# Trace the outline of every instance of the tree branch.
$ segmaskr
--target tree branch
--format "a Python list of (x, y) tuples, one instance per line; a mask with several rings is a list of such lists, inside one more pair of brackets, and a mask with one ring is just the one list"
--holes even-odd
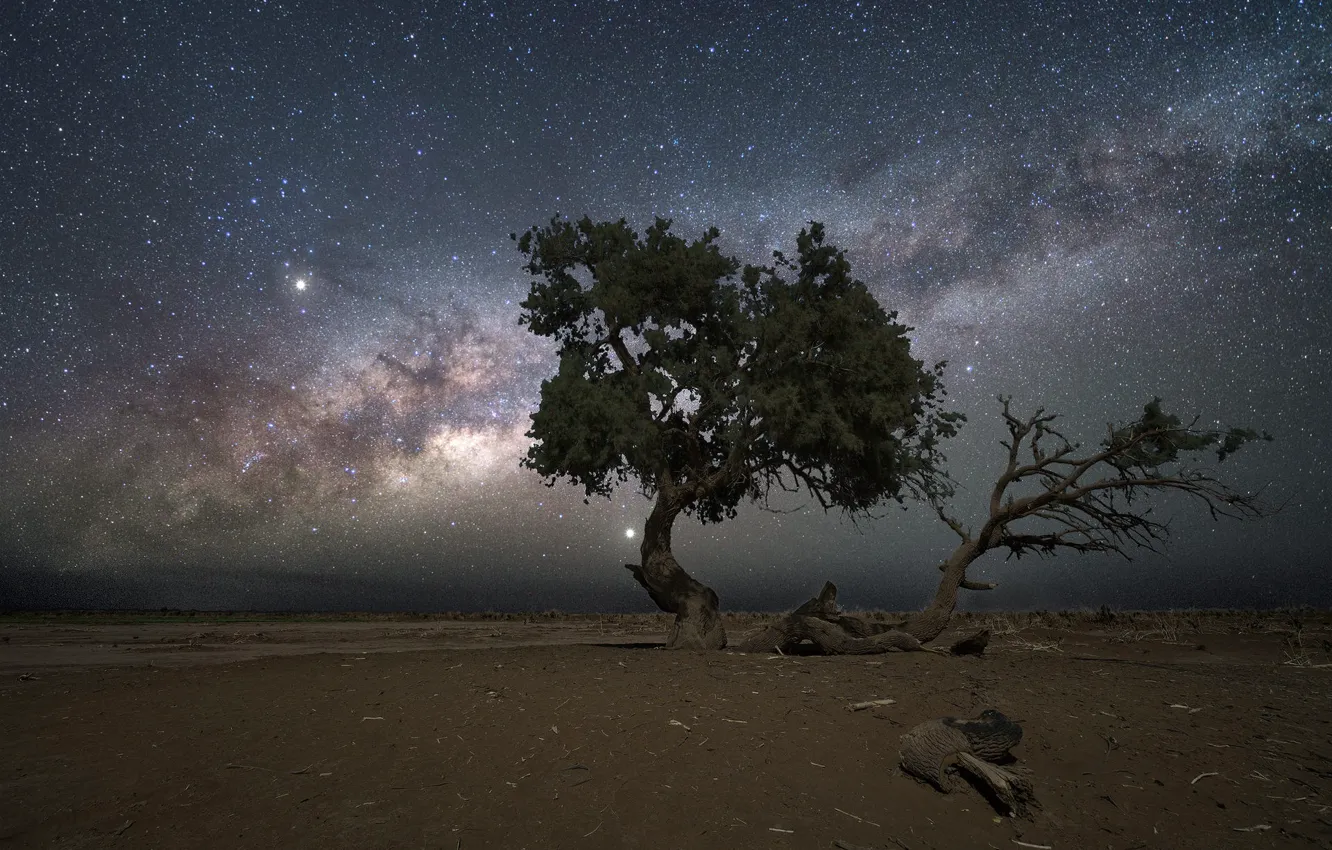
[(967, 529), (965, 529), (960, 521), (948, 514), (942, 504), (935, 504), (934, 507), (937, 514), (941, 520), (961, 538), (964, 543), (968, 542), (972, 539)]
[(625, 371), (634, 376), (640, 375), (640, 369), (639, 364), (628, 351), (627, 347), (620, 335), (623, 329), (618, 326), (610, 328), (607, 337), (606, 342), (615, 353)]
[[(1130, 431), (1111, 427), (1104, 448), (1082, 457), (1075, 457), (1076, 446), (1049, 425), (1056, 417), (1039, 411), (1024, 420), (1012, 415), (1008, 398), (1001, 397), (1002, 414), (1012, 439), (1004, 442), (1008, 461), (991, 494), (990, 516), (979, 537), (981, 552), (999, 546), (1010, 548), (1010, 558), (1032, 551), (1046, 557), (1061, 548), (1081, 552), (1114, 552), (1128, 558), (1125, 548), (1132, 545), (1155, 551), (1154, 544), (1168, 536), (1168, 526), (1153, 520), (1133, 502), (1147, 492), (1178, 491), (1202, 502), (1212, 517), (1255, 519), (1270, 514), (1254, 497), (1240, 494), (1209, 474), (1186, 469), (1170, 474), (1150, 462), (1162, 453), (1146, 454), (1142, 447), (1184, 445), (1190, 449), (1209, 448), (1219, 435), (1181, 427), (1147, 428)], [(1057, 530), (1029, 533), (1012, 530), (1011, 524), (1028, 518), (1061, 525)], [(1040, 483), (1040, 492), (1019, 498), (1008, 495), (1009, 488), (1025, 481)], [(1081, 479), (1102, 464), (1111, 467), (1116, 474), (1085, 483)], [(936, 505), (936, 512), (956, 532), (957, 522)], [(1025, 443), (1032, 461), (1020, 466), (1017, 458)], [(1040, 444), (1047, 437), (1058, 439), (1058, 446), (1047, 451)]]

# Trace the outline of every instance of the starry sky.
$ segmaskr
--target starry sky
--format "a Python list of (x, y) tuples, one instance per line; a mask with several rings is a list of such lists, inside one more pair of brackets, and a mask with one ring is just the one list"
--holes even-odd
[[(642, 230), (659, 214), (691, 237), (716, 224), (728, 254), (762, 263), (807, 221), (821, 220), (883, 305), (911, 325), (918, 358), (945, 360), (950, 403), (970, 420), (948, 451), (959, 516), (975, 525), (1001, 458), (997, 393), (1065, 414), (1065, 433), (1092, 443), (1159, 394), (1169, 409), (1270, 431), (1277, 440), (1242, 452), (1221, 469), (1239, 490), (1264, 486), (1282, 513), (1255, 524), (1213, 524), (1185, 503), (1156, 501), (1175, 533), (1161, 555), (979, 562), (972, 572), (1001, 586), (966, 603), (976, 608), (1332, 605), (1329, 490), (1332, 408), (1332, 11), (1324, 2), (652, 3), (50, 2), (12, 0), (0, 15), (0, 605), (240, 608), (650, 610), (627, 570), (649, 503), (632, 488), (588, 505), (572, 486), (547, 487), (517, 463), (553, 350), (517, 324), (529, 282), (509, 235), (559, 214), (626, 219)], [(792, 498), (779, 514), (750, 509), (722, 526), (678, 525), (675, 554), (733, 610), (796, 605), (832, 578), (849, 607), (921, 606), (955, 540), (920, 506), (854, 524)]]

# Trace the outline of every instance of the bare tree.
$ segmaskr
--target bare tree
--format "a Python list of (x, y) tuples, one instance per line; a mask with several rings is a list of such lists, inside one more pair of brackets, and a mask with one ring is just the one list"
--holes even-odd
[(1115, 553), (1128, 559), (1130, 550), (1139, 547), (1154, 551), (1169, 535), (1168, 525), (1154, 518), (1143, 499), (1154, 492), (1180, 492), (1200, 503), (1213, 518), (1255, 519), (1271, 514), (1255, 494), (1241, 494), (1205, 468), (1186, 466), (1184, 461), (1213, 450), (1219, 463), (1248, 442), (1272, 438), (1252, 429), (1204, 430), (1162, 411), (1160, 399), (1150, 401), (1139, 419), (1121, 427), (1109, 426), (1105, 440), (1093, 451), (1071, 442), (1053, 425), (1059, 416), (1038, 409), (1026, 419), (1012, 413), (1010, 397), (999, 397), (1010, 438), (1001, 443), (1007, 450), (1006, 464), (991, 490), (987, 516), (978, 531), (970, 531), (939, 501), (934, 506), (941, 520), (959, 536), (961, 543), (939, 567), (943, 575), (931, 605), (905, 623), (902, 629), (925, 643), (943, 632), (955, 608), (958, 590), (992, 590), (996, 584), (968, 579), (967, 567), (989, 550), (1007, 549), (1010, 558), (1031, 554), (1047, 557), (1062, 551)]
[(735, 647), (748, 651), (786, 649), (808, 640), (824, 653), (881, 652), (891, 649), (914, 649), (937, 638), (946, 628), (955, 609), (959, 590), (990, 590), (997, 585), (968, 579), (967, 568), (988, 551), (1008, 549), (1009, 558), (1027, 555), (1052, 556), (1061, 551), (1115, 553), (1127, 558), (1133, 547), (1155, 550), (1168, 536), (1167, 524), (1154, 518), (1144, 499), (1155, 492), (1179, 492), (1198, 501), (1215, 518), (1257, 519), (1271, 513), (1254, 494), (1240, 493), (1206, 469), (1186, 466), (1184, 461), (1213, 450), (1218, 463), (1250, 441), (1272, 439), (1269, 435), (1248, 429), (1204, 430), (1162, 411), (1159, 398), (1150, 401), (1139, 419), (1121, 427), (1109, 426), (1106, 438), (1095, 450), (1071, 442), (1052, 425), (1059, 418), (1040, 409), (1024, 419), (1013, 413), (1009, 397), (999, 397), (1010, 438), (1001, 443), (1007, 451), (1006, 463), (991, 491), (987, 516), (977, 532), (969, 529), (949, 511), (941, 498), (930, 499), (940, 518), (962, 541), (939, 568), (943, 575), (929, 607), (892, 627), (837, 612), (835, 588), (827, 584), (822, 594), (776, 624), (745, 638)]

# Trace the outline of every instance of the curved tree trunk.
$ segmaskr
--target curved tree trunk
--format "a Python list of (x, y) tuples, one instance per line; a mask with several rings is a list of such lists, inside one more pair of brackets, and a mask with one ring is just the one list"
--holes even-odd
[(727, 636), (721, 619), (719, 598), (713, 590), (690, 576), (676, 561), (671, 550), (671, 534), (674, 521), (686, 504), (667, 487), (660, 487), (652, 513), (647, 520), (641, 548), (642, 564), (625, 564), (637, 581), (643, 586), (660, 609), (676, 615), (666, 641), (666, 648), (697, 649), (720, 649), (726, 646)]
[(931, 604), (921, 612), (914, 614), (901, 626), (901, 630), (913, 636), (922, 643), (927, 643), (938, 637), (947, 627), (956, 607), (959, 589), (989, 589), (993, 586), (969, 581), (966, 577), (966, 568), (984, 552), (985, 548), (974, 541), (968, 541), (960, 545), (940, 568), (943, 574)]

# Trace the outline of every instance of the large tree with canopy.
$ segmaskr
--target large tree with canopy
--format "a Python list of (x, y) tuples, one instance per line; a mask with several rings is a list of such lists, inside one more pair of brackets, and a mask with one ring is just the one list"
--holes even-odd
[(942, 363), (930, 368), (911, 355), (909, 330), (879, 304), (817, 222), (800, 231), (793, 259), (775, 251), (772, 265), (745, 265), (721, 252), (715, 227), (690, 242), (672, 233), (670, 221), (659, 219), (640, 236), (624, 222), (556, 219), (514, 237), (534, 279), (519, 321), (557, 344), (558, 372), (542, 383), (539, 409), (532, 415), (531, 447), (521, 462), (553, 484), (563, 479), (583, 488), (588, 497), (605, 496), (633, 480), (654, 503), (641, 540), (640, 563), (625, 565), (661, 609), (676, 615), (666, 645), (687, 648), (719, 648), (727, 645), (718, 595), (679, 565), (670, 547), (673, 524), (682, 513), (712, 524), (733, 517), (744, 500), (765, 502), (775, 490), (807, 492), (824, 508), (865, 516), (886, 503), (913, 497), (938, 501), (948, 490), (940, 441), (953, 435), (962, 416), (943, 410)]

